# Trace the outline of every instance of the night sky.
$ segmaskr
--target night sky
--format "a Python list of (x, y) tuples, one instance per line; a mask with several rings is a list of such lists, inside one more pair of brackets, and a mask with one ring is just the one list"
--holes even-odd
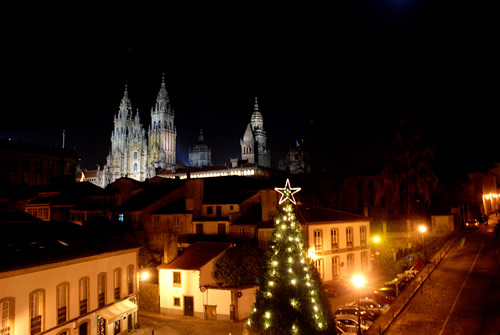
[(150, 114), (164, 73), (177, 128), (177, 162), (188, 163), (187, 151), (196, 143), (200, 127), (204, 130), (206, 142), (211, 146), (213, 164), (223, 164), (240, 155), (240, 141), (253, 110), (254, 97), (258, 96), (274, 167), (290, 145), (307, 136), (313, 136), (318, 149), (338, 165), (370, 167), (382, 164), (382, 152), (388, 149), (399, 119), (410, 114), (420, 115), (436, 148), (437, 160), (452, 167), (468, 162), (482, 163), (491, 160), (500, 161), (498, 148), (493, 156), (491, 150), (498, 147), (500, 113), (487, 103), (491, 91), (479, 78), (485, 64), (471, 64), (463, 52), (459, 53), (451, 46), (460, 32), (448, 26), (438, 1), (394, 1), (356, 4), (341, 21), (310, 26), (289, 23), (271, 30), (247, 30), (240, 35), (230, 29), (218, 31), (202, 30), (175, 38), (166, 35), (161, 47), (117, 48), (90, 45), (78, 46), (53, 45), (42, 47), (4, 47), (6, 73), (3, 78), (8, 87), (2, 102), (3, 107), (0, 137), (58, 146), (62, 144), (62, 130), (66, 129), (66, 147), (75, 148), (81, 159), (81, 168), (95, 169), (97, 164), (103, 165), (110, 148), (110, 135), (126, 82), (133, 108), (138, 110), (145, 129), (150, 123)]

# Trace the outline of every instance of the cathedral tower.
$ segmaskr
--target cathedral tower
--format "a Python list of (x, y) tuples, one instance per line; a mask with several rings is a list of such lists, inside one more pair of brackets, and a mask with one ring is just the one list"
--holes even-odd
[(211, 158), (211, 150), (205, 142), (203, 133), (200, 128), (200, 132), (199, 136), (198, 141), (194, 147), (189, 149), (189, 164), (193, 167), (199, 167), (210, 166), (212, 165)]
[(174, 124), (174, 112), (170, 105), (169, 97), (165, 86), (164, 75), (163, 75), (160, 89), (158, 93), (155, 106), (151, 110), (151, 124), (148, 131), (149, 137), (148, 145), (149, 147), (148, 163), (149, 167), (165, 169), (169, 166), (176, 163), (176, 128)]
[(243, 137), (240, 142), (242, 153), (242, 160), (246, 160), (250, 163), (253, 163), (259, 166), (270, 168), (271, 166), (271, 158), (270, 151), (267, 147), (267, 136), (264, 127), (264, 123), (262, 115), (259, 110), (259, 107), (257, 97), (255, 97), (254, 110), (252, 114), (250, 123), (248, 124)]

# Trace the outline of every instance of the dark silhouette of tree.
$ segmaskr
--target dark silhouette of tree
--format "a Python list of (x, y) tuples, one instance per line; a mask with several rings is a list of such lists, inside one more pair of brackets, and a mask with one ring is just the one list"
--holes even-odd
[(436, 187), (438, 180), (433, 168), (434, 154), (434, 148), (428, 141), (428, 137), (422, 125), (422, 120), (418, 117), (409, 117), (401, 120), (399, 128), (395, 135), (391, 149), (386, 155), (385, 159), (386, 163), (382, 171), (384, 182), (376, 197), (377, 205), (380, 205), (382, 197), (385, 197), (388, 208), (404, 210), (411, 217), (417, 216), (423, 214), (430, 204), (432, 191)]
[(257, 276), (259, 272), (259, 267), (262, 256), (259, 250), (248, 243), (244, 242), (226, 251), (223, 256), (218, 259), (215, 265), (214, 278), (218, 281), (231, 286), (236, 286), (256, 283)]

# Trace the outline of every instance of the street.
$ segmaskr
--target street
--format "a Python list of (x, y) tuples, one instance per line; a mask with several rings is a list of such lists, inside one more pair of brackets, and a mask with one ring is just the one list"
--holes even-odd
[(500, 274), (499, 270), (500, 258), (500, 242), (495, 237), (492, 224), (487, 226), (481, 225), (478, 231), (464, 231), (453, 247), (421, 289), (408, 304), (404, 311), (398, 316), (385, 334), (437, 334), (441, 335), (472, 334), (498, 334), (500, 327)]

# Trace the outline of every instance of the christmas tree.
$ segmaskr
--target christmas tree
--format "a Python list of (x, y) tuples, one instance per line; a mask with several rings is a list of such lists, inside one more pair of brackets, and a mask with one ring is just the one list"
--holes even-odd
[(322, 284), (316, 269), (307, 257), (306, 249), (307, 245), (303, 233), (294, 213), (295, 200), (293, 196), (301, 188), (291, 188), (288, 178), (284, 188), (274, 188), (281, 194), (280, 205), (280, 212), (274, 217), (275, 227), (271, 241), (268, 246), (265, 262), (259, 275), (259, 288), (252, 313), (247, 322), (247, 330), (252, 334), (270, 334), (274, 335), (283, 334), (335, 334), (335, 328), (328, 301), (322, 291)]

